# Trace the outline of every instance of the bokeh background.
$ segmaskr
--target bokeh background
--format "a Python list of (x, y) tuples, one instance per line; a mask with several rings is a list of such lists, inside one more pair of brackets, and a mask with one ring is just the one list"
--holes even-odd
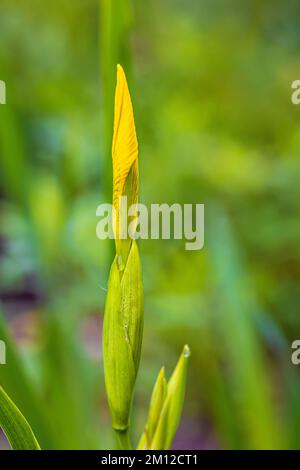
[[(144, 203), (205, 203), (205, 248), (197, 252), (185, 251), (183, 241), (144, 241), (140, 242), (145, 288), (145, 327), (142, 359), (136, 390), (132, 420), (132, 436), (136, 442), (144, 424), (153, 383), (162, 364), (169, 375), (185, 342), (192, 350), (185, 408), (173, 448), (192, 449), (300, 448), (300, 368), (291, 363), (291, 341), (300, 338), (300, 217), (299, 208), (300, 192), (300, 108), (291, 104), (291, 83), (300, 77), (299, 1), (177, 0), (54, 0), (47, 2), (32, 0), (0, 0), (0, 79), (7, 83), (7, 105), (0, 105), (0, 290), (1, 302), (0, 339), (7, 341), (7, 365), (0, 367), (0, 382), (28, 418), (43, 448), (100, 449), (114, 446), (104, 389), (101, 343), (101, 329), (108, 273), (113, 254), (112, 243), (96, 239), (96, 206), (111, 199), (111, 143), (116, 63), (121, 63), (127, 72), (134, 105), (140, 152), (140, 200)], [(1, 446), (8, 446), (3, 436)]]

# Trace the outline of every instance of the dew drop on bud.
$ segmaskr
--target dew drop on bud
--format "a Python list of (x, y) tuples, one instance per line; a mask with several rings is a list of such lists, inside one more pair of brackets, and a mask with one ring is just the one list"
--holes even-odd
[(185, 345), (183, 350), (183, 354), (185, 358), (188, 358), (190, 355), (190, 350), (188, 346), (186, 345)]

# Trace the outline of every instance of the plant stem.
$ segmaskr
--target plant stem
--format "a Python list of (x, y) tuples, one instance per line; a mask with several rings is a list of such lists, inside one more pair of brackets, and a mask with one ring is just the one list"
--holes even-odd
[(129, 435), (128, 430), (122, 431), (115, 430), (116, 435), (117, 439), (117, 443), (119, 451), (120, 450), (132, 450), (132, 447)]

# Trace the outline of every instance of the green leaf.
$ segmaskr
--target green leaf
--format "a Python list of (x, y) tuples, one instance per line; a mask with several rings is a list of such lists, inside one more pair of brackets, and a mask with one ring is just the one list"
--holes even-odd
[(165, 378), (165, 374), (164, 367), (162, 367), (159, 373), (153, 389), (149, 408), (149, 412), (147, 422), (145, 428), (138, 445), (137, 449), (145, 449), (149, 448), (155, 432), (160, 416), (164, 403), (167, 393), (167, 382)]
[(20, 411), (5, 392), (0, 385), (0, 424), (11, 445), (14, 450), (40, 450), (40, 447), (36, 439), (30, 426)]
[(190, 355), (190, 351), (187, 345), (185, 345), (175, 369), (168, 383), (167, 395), (164, 404), (153, 439), (151, 443), (150, 449), (157, 450), (166, 450), (170, 449), (179, 424), (183, 406), (185, 394), (187, 373), (188, 359)]
[(34, 429), (38, 430), (38, 438), (43, 448), (54, 448), (56, 444), (54, 431), (49, 425), (48, 407), (47, 404), (40, 394), (37, 385), (32, 381), (29, 373), (17, 347), (12, 338), (7, 324), (0, 310), (0, 337), (4, 342), (6, 346), (6, 350), (7, 364), (4, 366), (0, 366), (0, 382), (13, 401), (22, 410), (29, 420)]

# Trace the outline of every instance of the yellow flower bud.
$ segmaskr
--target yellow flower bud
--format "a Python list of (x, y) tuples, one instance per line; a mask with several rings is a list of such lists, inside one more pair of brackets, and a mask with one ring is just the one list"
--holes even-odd
[(120, 196), (128, 196), (128, 205), (136, 203), (138, 194), (138, 152), (132, 106), (124, 72), (122, 68), (118, 65), (115, 101), (114, 132), (112, 152), (113, 166), (113, 204), (116, 211), (115, 229), (116, 245), (116, 256), (112, 265), (108, 285), (108, 291), (105, 309), (103, 332), (103, 344), (105, 379), (107, 395), (113, 422), (113, 427), (118, 431), (124, 431), (128, 428), (131, 404), (136, 377), (139, 365), (143, 330), (143, 291), (140, 258), (136, 242), (131, 239), (121, 239), (119, 235), (122, 229), (119, 214)]

